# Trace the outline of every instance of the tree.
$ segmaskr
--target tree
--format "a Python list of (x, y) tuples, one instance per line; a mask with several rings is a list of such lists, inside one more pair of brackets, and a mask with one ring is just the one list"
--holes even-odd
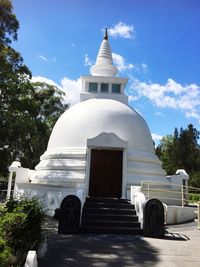
[(156, 151), (157, 156), (161, 159), (163, 168), (164, 168), (167, 173), (168, 174), (172, 174), (176, 171), (176, 167), (173, 161), (174, 155), (173, 156), (174, 152), (173, 147), (174, 143), (174, 139), (173, 135), (168, 135), (164, 137), (163, 137), (161, 141), (159, 146), (157, 146)]
[(179, 152), (180, 164), (185, 168), (187, 172), (191, 173), (192, 171), (196, 171), (198, 168), (199, 147), (198, 143), (199, 135), (200, 133), (194, 128), (192, 124), (188, 124), (188, 129), (183, 130), (182, 128), (180, 129), (179, 140)]
[[(8, 163), (15, 159), (18, 155), (23, 167), (34, 168), (39, 161), (39, 159), (46, 149), (49, 137), (55, 123), (60, 116), (66, 109), (68, 105), (63, 103), (63, 98), (64, 93), (55, 86), (44, 83), (37, 83), (28, 83), (26, 87), (25, 93), (24, 93), (17, 97), (16, 103), (10, 106), (10, 104), (6, 110), (4, 120), (0, 131), (4, 144), (8, 144), (10, 146), (4, 151), (0, 151), (4, 159), (4, 173), (6, 173)], [(12, 103), (11, 99), (8, 103)]]
[(23, 63), (23, 60), (20, 54), (10, 47), (11, 42), (17, 40), (17, 31), (19, 27), (19, 24), (15, 16), (12, 12), (13, 7), (11, 1), (7, 0), (0, 0), (0, 159), (0, 174), (5, 175), (6, 171), (6, 166), (10, 159), (15, 157), (15, 151), (12, 151), (12, 156), (9, 150), (5, 150), (4, 148), (10, 146), (11, 137), (15, 137), (16, 128), (13, 127), (13, 122), (15, 122), (19, 116), (19, 112), (21, 108), (20, 98), (27, 90), (29, 88), (31, 73), (28, 69)]
[(7, 168), (16, 157), (19, 156), (23, 166), (33, 168), (38, 163), (40, 155), (45, 151), (50, 133), (55, 122), (61, 114), (68, 106), (64, 104), (62, 99), (63, 93), (54, 86), (43, 83), (31, 84), (31, 72), (23, 62), (22, 56), (10, 46), (13, 41), (17, 40), (17, 32), (19, 25), (15, 15), (12, 12), (12, 3), (8, 0), (0, 0), (0, 176), (5, 176), (9, 172)]
[(12, 4), (10, 0), (0, 0), (0, 45), (3, 46), (8, 46), (12, 41), (13, 40), (17, 40), (17, 31), (19, 27), (19, 23), (17, 19), (16, 18), (15, 14), (12, 13), (13, 8)]
[[(55, 86), (44, 83), (38, 82), (32, 84), (32, 91), (30, 95), (25, 95), (21, 100), (23, 104), (23, 109), (26, 111), (22, 119), (26, 122), (24, 125), (18, 135), (18, 145), (17, 150), (20, 155), (20, 159), (23, 166), (30, 168), (34, 168), (39, 161), (40, 156), (43, 154), (46, 149), (49, 137), (55, 123), (60, 116), (69, 106), (63, 102), (63, 97), (64, 93)], [(20, 120), (17, 121), (20, 123)]]
[(156, 153), (163, 163), (163, 168), (166, 170), (167, 174), (173, 174), (178, 169), (185, 169), (190, 176), (190, 184), (194, 186), (200, 186), (200, 147), (198, 143), (200, 132), (190, 123), (186, 129), (180, 128), (180, 131), (176, 128), (173, 135), (165, 137), (161, 140), (161, 144), (156, 148)]

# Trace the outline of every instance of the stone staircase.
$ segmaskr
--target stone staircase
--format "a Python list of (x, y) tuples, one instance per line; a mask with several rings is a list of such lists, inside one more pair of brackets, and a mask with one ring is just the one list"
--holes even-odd
[(142, 234), (142, 230), (138, 221), (138, 217), (136, 216), (136, 212), (133, 205), (131, 205), (128, 201), (124, 199), (106, 198), (87, 198), (83, 208), (81, 228), (82, 232), (87, 233), (115, 234), (125, 234), (140, 235)]

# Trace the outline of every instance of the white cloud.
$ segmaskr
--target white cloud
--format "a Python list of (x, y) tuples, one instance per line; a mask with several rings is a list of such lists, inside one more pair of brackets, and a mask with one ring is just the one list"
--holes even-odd
[(84, 65), (85, 66), (92, 66), (93, 63), (89, 58), (87, 54), (85, 54)]
[(138, 97), (133, 95), (129, 96), (128, 97), (128, 101), (130, 102), (138, 100)]
[(115, 53), (112, 53), (112, 56), (114, 64), (115, 64), (119, 71), (124, 71), (129, 69), (133, 69), (134, 67), (135, 66), (131, 63), (126, 63), (125, 59), (120, 55)]
[(187, 87), (185, 87), (178, 83), (173, 80), (174, 79), (169, 78), (167, 83), (166, 86), (166, 90), (167, 92), (171, 92), (176, 95), (180, 95), (180, 94), (185, 92), (187, 91)]
[(48, 60), (45, 56), (41, 55), (38, 55), (38, 58), (42, 59), (44, 61), (48, 61)]
[(54, 81), (44, 77), (38, 76), (36, 77), (32, 77), (31, 81), (34, 82), (42, 82), (47, 83), (51, 85), (53, 85), (57, 87), (62, 91), (65, 93), (64, 100), (65, 102), (71, 104), (69, 105), (73, 105), (76, 103), (80, 102), (81, 81), (80, 79), (74, 80), (68, 79), (70, 78), (65, 77), (61, 80), (61, 84), (60, 85), (54, 82)]
[(195, 118), (200, 120), (200, 86), (193, 84), (189, 84), (183, 85), (177, 82), (170, 78), (165, 84), (150, 83), (140, 82), (139, 80), (133, 79), (132, 84), (130, 87), (129, 94), (130, 95), (138, 96), (139, 98), (146, 97), (151, 100), (152, 103), (158, 107), (165, 108), (171, 108), (179, 110), (182, 110), (187, 118)]
[(31, 80), (31, 82), (34, 82), (32, 83), (37, 82), (42, 82), (52, 85), (59, 87), (60, 86), (53, 81), (53, 80), (40, 76), (33, 76)]
[(48, 62), (54, 62), (54, 64), (57, 60), (57, 58), (56, 57), (48, 58), (43, 55), (37, 55), (37, 57), (43, 61)]
[(154, 141), (155, 142), (160, 141), (163, 137), (163, 136), (153, 133), (151, 133), (152, 138)]
[(136, 33), (133, 25), (128, 25), (122, 22), (120, 22), (116, 24), (113, 28), (109, 28), (108, 31), (109, 35), (114, 37), (131, 38), (135, 38), (135, 33)]
[(185, 118), (194, 118), (198, 120), (200, 124), (200, 114), (196, 112), (186, 112), (185, 116), (187, 117)]
[(146, 63), (142, 63), (141, 66), (142, 69), (144, 73), (148, 72), (148, 65)]
[(156, 111), (155, 116), (165, 117), (165, 115), (161, 112), (157, 112)]
[(148, 65), (145, 63), (139, 63), (141, 64), (136, 63), (135, 65), (134, 63), (134, 68), (135, 66), (134, 71), (139, 73), (146, 74), (149, 70)]
[(76, 103), (80, 102), (81, 83), (81, 79), (80, 78), (76, 80), (72, 80), (66, 77), (64, 77), (61, 81), (61, 87), (64, 92), (65, 92), (66, 96), (66, 101), (72, 105), (76, 104)]

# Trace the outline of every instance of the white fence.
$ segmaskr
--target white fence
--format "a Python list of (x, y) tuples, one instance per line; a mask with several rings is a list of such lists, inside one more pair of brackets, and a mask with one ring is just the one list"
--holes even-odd
[(200, 200), (198, 203), (194, 203), (197, 205), (197, 211), (194, 212), (197, 213), (197, 219), (194, 220), (197, 222), (198, 226), (197, 226), (200, 231)]
[[(160, 199), (163, 203), (170, 204), (181, 205), (182, 207), (189, 204), (196, 204), (193, 202), (200, 201), (200, 188), (192, 187), (178, 184), (166, 183), (157, 182), (143, 181), (141, 184), (141, 190), (145, 195), (146, 199), (156, 198)], [(194, 198), (196, 197), (197, 199)]]
[[(142, 227), (143, 223), (143, 208), (146, 202), (150, 199), (155, 198), (160, 200), (163, 204), (165, 209), (166, 215), (166, 224), (174, 224), (188, 221), (189, 220), (193, 220), (198, 217), (196, 221), (198, 224), (198, 229), (200, 229), (200, 188), (191, 187), (178, 184), (143, 181), (140, 186), (131, 186), (131, 203), (135, 204), (136, 212)], [(196, 210), (196, 204), (199, 207)], [(198, 201), (198, 203), (194, 203)]]

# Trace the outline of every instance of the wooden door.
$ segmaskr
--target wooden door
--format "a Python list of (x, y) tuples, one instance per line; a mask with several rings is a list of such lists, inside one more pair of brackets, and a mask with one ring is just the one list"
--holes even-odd
[(92, 150), (91, 152), (90, 173), (89, 196), (94, 197), (111, 197), (120, 198), (122, 193), (122, 159), (123, 153), (122, 151), (106, 150)]

